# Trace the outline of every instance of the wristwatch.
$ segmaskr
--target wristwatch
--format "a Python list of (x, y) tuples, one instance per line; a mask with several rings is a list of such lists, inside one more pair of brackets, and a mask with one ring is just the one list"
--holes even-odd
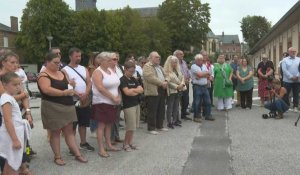
[(31, 110), (28, 108), (24, 111), (26, 111), (26, 114), (31, 114)]

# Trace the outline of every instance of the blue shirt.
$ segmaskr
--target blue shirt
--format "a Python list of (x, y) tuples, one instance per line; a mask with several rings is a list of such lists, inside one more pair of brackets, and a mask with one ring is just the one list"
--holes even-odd
[(295, 76), (296, 76), (300, 78), (299, 75), (299, 70), (300, 58), (298, 57), (290, 58), (292, 57), (287, 57), (283, 59), (282, 63), (283, 79), (284, 82), (292, 83), (295, 82), (300, 82), (299, 79), (297, 81), (293, 81), (289, 79)]
[(203, 77), (199, 78), (197, 75), (197, 73), (202, 72), (207, 72), (208, 70), (207, 68), (203, 63), (201, 67), (196, 64), (193, 64), (191, 67), (192, 80), (193, 84), (202, 85), (207, 85), (207, 77)]

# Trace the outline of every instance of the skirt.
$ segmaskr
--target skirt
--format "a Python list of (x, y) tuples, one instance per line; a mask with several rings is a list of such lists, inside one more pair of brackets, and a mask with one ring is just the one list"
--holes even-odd
[(70, 106), (52, 102), (46, 100), (42, 100), (41, 105), (41, 113), (42, 121), (44, 129), (54, 130), (61, 129), (70, 123), (76, 122), (77, 120), (75, 106), (73, 105)]
[(102, 103), (100, 104), (93, 104), (92, 107), (92, 119), (98, 122), (107, 124), (111, 124), (116, 122), (117, 118), (117, 109), (115, 105), (105, 104), (106, 103)]

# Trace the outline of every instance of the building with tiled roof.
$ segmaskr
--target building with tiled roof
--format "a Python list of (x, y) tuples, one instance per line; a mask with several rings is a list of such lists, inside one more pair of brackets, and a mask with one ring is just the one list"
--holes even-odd
[(95, 9), (97, 8), (96, 6), (97, 0), (76, 0), (75, 3), (75, 7), (76, 11), (91, 9)]
[(16, 49), (14, 43), (14, 41), (17, 35), (18, 31), (18, 18), (16, 17), (11, 16), (10, 18), (11, 22), (11, 27), (5, 25), (1, 23), (0, 24), (0, 49), (9, 49), (15, 51)]

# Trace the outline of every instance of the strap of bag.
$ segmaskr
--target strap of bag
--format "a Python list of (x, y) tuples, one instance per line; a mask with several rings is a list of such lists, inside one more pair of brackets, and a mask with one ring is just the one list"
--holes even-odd
[(77, 71), (72, 67), (69, 65), (67, 66), (71, 68), (82, 78), (82, 79), (87, 85), (86, 79), (84, 79), (84, 77)]

